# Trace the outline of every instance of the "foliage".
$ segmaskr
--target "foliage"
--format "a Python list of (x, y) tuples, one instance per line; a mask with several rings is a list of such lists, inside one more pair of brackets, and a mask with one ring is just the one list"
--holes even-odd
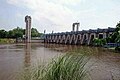
[(32, 28), (31, 31), (31, 36), (34, 37), (40, 37), (42, 34), (38, 32), (39, 31), (35, 28)]
[(109, 37), (107, 38), (107, 42), (116, 43), (120, 43), (120, 21), (116, 26), (115, 32)]
[(97, 38), (93, 39), (93, 45), (98, 46), (102, 46), (106, 44), (106, 39), (100, 39)]
[(85, 80), (83, 79), (87, 80), (84, 78), (87, 78), (86, 75), (85, 65), (87, 61), (88, 60), (84, 60), (84, 56), (78, 55), (63, 55), (65, 56), (61, 56), (56, 59), (53, 59), (52, 62), (51, 62), (46, 65), (37, 65), (37, 67), (33, 67), (26, 70), (29, 70), (22, 74), (22, 76), (19, 80)]
[(0, 38), (6, 38), (8, 33), (6, 32), (8, 31), (6, 31), (2, 29), (1, 31), (0, 29)]
[(101, 39), (95, 38), (93, 41), (93, 45), (100, 46), (102, 46), (106, 44), (107, 43), (120, 43), (120, 21), (116, 26), (115, 32), (113, 32), (113, 34), (105, 39)]
[(9, 43), (14, 43), (15, 41), (15, 39), (2, 39), (4, 38), (0, 39), (0, 44)]
[[(13, 29), (12, 30), (6, 31), (2, 29), (1, 31), (0, 29), (0, 38), (23, 38), (23, 35), (25, 35), (25, 29), (23, 29), (19, 27)], [(31, 36), (34, 37), (40, 37), (41, 35), (42, 34), (38, 32), (36, 28), (32, 28), (31, 31)]]
[(115, 40), (116, 43), (120, 43), (120, 22), (119, 22), (116, 27), (117, 27), (115, 31), (117, 36)]
[[(120, 21), (116, 26), (115, 32), (109, 37), (106, 39), (108, 43), (120, 43)], [(120, 51), (120, 47), (118, 45), (115, 49), (115, 50)]]
[(22, 38), (24, 34), (24, 29), (18, 27), (12, 30), (14, 34), (13, 37), (16, 38)]

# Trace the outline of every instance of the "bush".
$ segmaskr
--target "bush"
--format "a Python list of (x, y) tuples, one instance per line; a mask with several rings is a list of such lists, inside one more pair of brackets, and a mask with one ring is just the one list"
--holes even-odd
[(80, 56), (76, 55), (63, 55), (65, 56), (61, 56), (56, 59), (53, 59), (52, 62), (51, 62), (46, 65), (38, 65), (37, 67), (33, 67), (29, 69), (25, 70), (24, 74), (23, 72), (22, 75), (19, 80), (85, 80), (83, 79), (87, 80), (84, 78), (88, 78), (86, 76), (85, 64), (87, 63), (87, 60), (85, 60), (84, 56), (78, 55)]
[(93, 45), (96, 46), (102, 46), (106, 44), (106, 39), (100, 39), (97, 38), (93, 39)]

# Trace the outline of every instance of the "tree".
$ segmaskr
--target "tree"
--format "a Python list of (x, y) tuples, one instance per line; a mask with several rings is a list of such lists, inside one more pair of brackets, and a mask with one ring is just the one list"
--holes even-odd
[(14, 34), (12, 30), (8, 31), (7, 39), (8, 38), (13, 38), (14, 36)]
[(115, 31), (117, 36), (115, 40), (116, 43), (120, 43), (120, 21), (116, 26), (116, 30)]
[(2, 29), (1, 31), (0, 29), (0, 38), (6, 38), (8, 33), (6, 32), (8, 31), (6, 31)]
[(15, 28), (12, 30), (13, 34), (13, 38), (23, 38), (24, 33), (24, 29), (23, 29), (19, 27)]
[[(120, 44), (120, 21), (116, 26), (115, 32), (109, 37), (107, 38), (107, 42), (110, 43), (115, 43)], [(115, 50), (120, 51), (120, 46), (117, 46), (115, 49)]]
[(41, 34), (40, 34), (36, 28), (32, 28), (31, 31), (31, 36), (34, 37), (40, 37)]
[[(25, 35), (25, 29), (23, 29), (19, 27), (13, 29), (12, 30), (6, 31), (2, 29), (1, 31), (0, 29), (0, 38), (23, 38), (23, 35)], [(40, 34), (36, 28), (32, 28), (31, 31), (31, 36), (34, 37), (39, 37), (43, 34), (41, 32)]]

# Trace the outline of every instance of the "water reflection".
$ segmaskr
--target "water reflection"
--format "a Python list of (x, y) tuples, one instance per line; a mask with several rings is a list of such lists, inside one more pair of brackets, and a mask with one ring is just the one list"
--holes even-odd
[(31, 53), (31, 43), (26, 43), (25, 48), (25, 56), (24, 60), (25, 58), (24, 65), (25, 63), (25, 67), (29, 67), (31, 63), (31, 55), (30, 57)]

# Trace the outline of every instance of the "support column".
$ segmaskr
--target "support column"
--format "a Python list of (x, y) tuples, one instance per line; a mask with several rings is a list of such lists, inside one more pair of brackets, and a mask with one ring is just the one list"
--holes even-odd
[(77, 30), (75, 31), (79, 31), (79, 23), (77, 23)]
[[(79, 27), (80, 23), (73, 23), (72, 27), (72, 31), (78, 31), (79, 31)], [(76, 26), (76, 30), (75, 29)]]
[(25, 38), (27, 43), (31, 42), (31, 17), (27, 15), (25, 18), (26, 25)]
[(72, 28), (73, 28), (72, 31), (75, 31), (75, 25), (73, 23)]
[(107, 34), (105, 32), (103, 35), (104, 40), (107, 36)]

